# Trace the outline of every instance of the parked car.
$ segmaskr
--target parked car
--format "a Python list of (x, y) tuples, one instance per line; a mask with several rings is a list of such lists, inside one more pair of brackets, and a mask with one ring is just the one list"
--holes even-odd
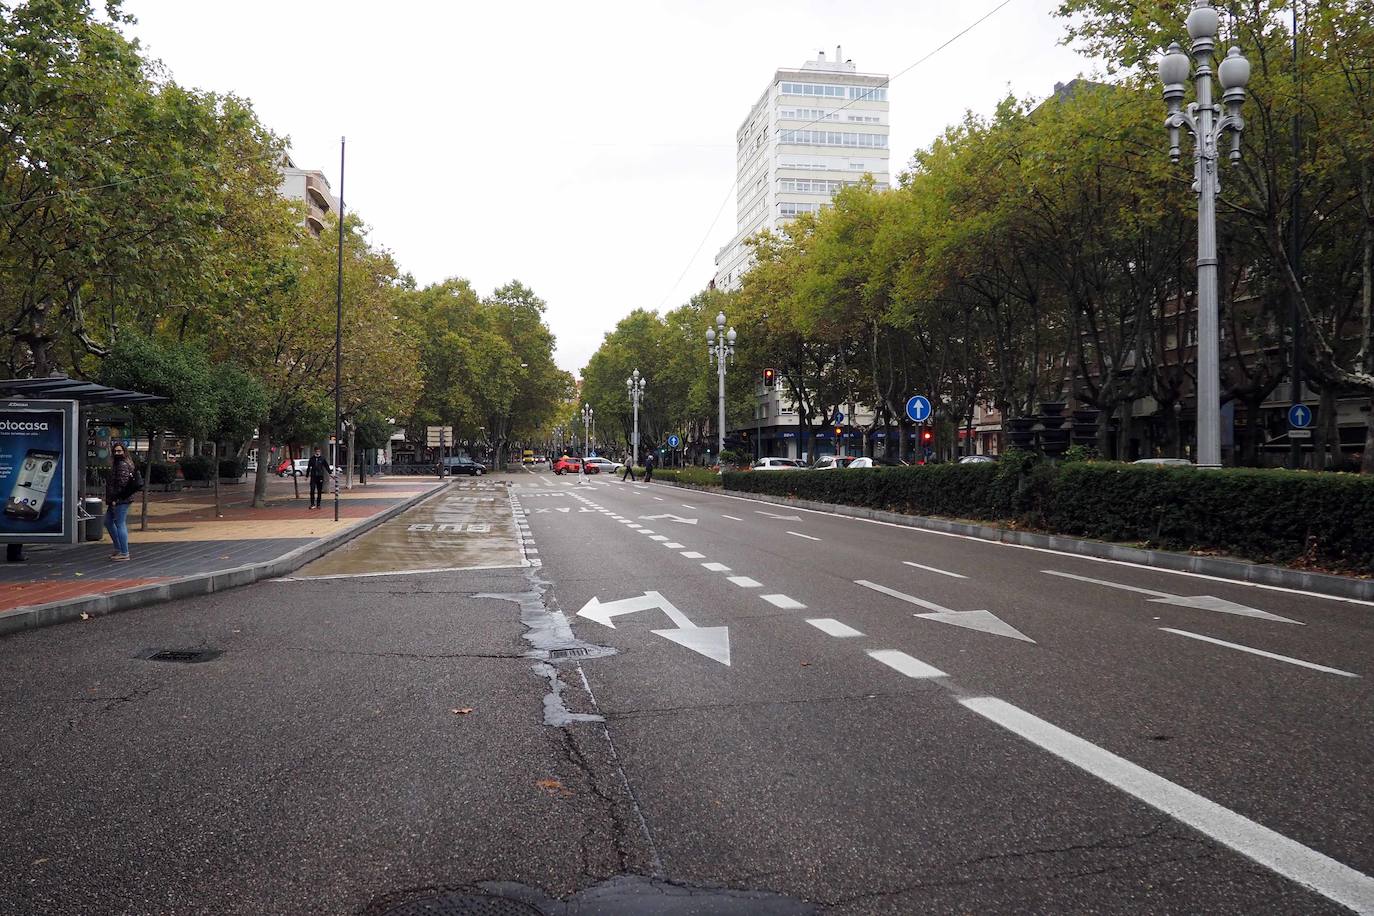
[(750, 467), (750, 470), (761, 471), (803, 470), (803, 465), (795, 459), (774, 457), (757, 459)]
[(997, 456), (987, 455), (967, 455), (960, 458), (958, 464), (971, 464), (994, 463), (998, 460)]
[[(278, 476), (306, 476), (309, 458), (299, 458), (287, 462), (283, 462), (278, 467)], [(328, 473), (335, 473), (340, 472), (341, 468), (335, 468)]]
[(487, 470), (485, 465), (472, 459), (466, 455), (446, 457), (443, 461), (450, 475), (464, 474), (474, 476), (482, 476)]
[(1192, 467), (1196, 466), (1190, 461), (1182, 458), (1146, 458), (1137, 460), (1130, 463), (1138, 465), (1178, 467)]
[(823, 456), (810, 466), (810, 470), (824, 470), (843, 469), (849, 466), (855, 459), (849, 456), (839, 456), (830, 455)]
[(591, 469), (595, 466), (596, 472), (617, 473), (623, 470), (625, 464), (601, 457), (592, 457), (585, 460), (589, 473), (595, 473)]

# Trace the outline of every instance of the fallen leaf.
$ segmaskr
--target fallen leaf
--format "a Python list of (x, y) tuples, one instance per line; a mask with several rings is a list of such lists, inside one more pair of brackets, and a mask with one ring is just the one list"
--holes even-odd
[(563, 789), (563, 784), (557, 779), (547, 778), (536, 781), (536, 786), (552, 793), (557, 791)]
[(90, 615), (83, 611), (80, 615), (80, 619), (86, 620), (90, 619)]
[(75, 572), (73, 576), (79, 577), (83, 577), (84, 573), (79, 572)]
[(475, 710), (470, 707), (461, 707), (452, 709), (452, 713), (456, 715), (466, 715), (471, 713)]
[(33, 861), (31, 865), (38, 865), (49, 861), (49, 858), (45, 857), (44, 858), (40, 858)]
[(801, 666), (804, 667), (810, 666), (811, 662), (800, 662)]

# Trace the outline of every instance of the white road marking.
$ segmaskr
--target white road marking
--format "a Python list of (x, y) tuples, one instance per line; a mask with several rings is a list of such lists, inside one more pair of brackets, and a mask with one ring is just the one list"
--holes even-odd
[(819, 618), (815, 619), (807, 619), (807, 623), (834, 637), (844, 638), (861, 637), (863, 633), (833, 618)]
[(683, 551), (681, 555), (690, 559), (703, 559), (704, 554), (694, 551)]
[(902, 674), (914, 678), (932, 678), (947, 677), (946, 673), (915, 658), (903, 652), (895, 650), (871, 650), (866, 653), (876, 660), (892, 668)]
[(866, 580), (855, 580), (855, 583), (914, 605), (919, 606), (938, 613), (957, 613), (948, 608), (942, 606)]
[(665, 500), (661, 497), (656, 496), (652, 497), (657, 501), (663, 501)]
[(680, 549), (684, 547), (682, 544), (674, 542), (667, 542), (662, 545), (670, 549)]
[(693, 510), (695, 510), (696, 507), (685, 504), (681, 504), (680, 503), (681, 507)]
[(731, 568), (726, 565), (718, 562), (708, 562), (700, 564), (709, 571), (720, 572), (729, 572)]
[(1208, 610), (1224, 613), (1304, 626), (1301, 622), (1209, 595), (1191, 596), (1180, 596), (1158, 591), (1052, 570), (1041, 570), (1046, 574), (1080, 581), (1097, 585), (1151, 596), (1152, 602), (1169, 604), (1184, 607)]
[(785, 610), (802, 609), (806, 607), (803, 603), (797, 601), (784, 594), (766, 594), (759, 596), (764, 600), (775, 606)]
[(816, 537), (788, 530), (786, 533), (790, 535), (814, 541), (819, 541), (823, 539)]
[(630, 523), (629, 526), (632, 529), (639, 529), (644, 527), (636, 523)]
[(722, 517), (728, 519), (738, 521), (743, 521), (743, 519), (741, 518), (729, 515), (722, 515)]
[(953, 625), (986, 633), (1008, 637), (1032, 643), (1035, 641), (987, 610), (974, 610), (963, 612), (954, 611), (919, 614), (912, 615), (915, 617)]
[(1179, 635), (1271, 659), (1280, 661), (1314, 670), (1346, 677), (1357, 678), (1361, 676), (1351, 672), (1322, 665), (1287, 656), (1281, 655), (1191, 632), (1172, 628), (1160, 628), (1162, 631)]
[(658, 542), (668, 542), (668, 537), (661, 535), (652, 535), (651, 540)]
[(747, 576), (731, 576), (727, 579), (734, 585), (744, 588), (757, 588), (763, 584)]
[(1257, 823), (1006, 702), (993, 697), (963, 698), (960, 703), (974, 712), (1243, 855), (1265, 867), (1358, 913), (1374, 913), (1374, 879)]
[(925, 565), (909, 561), (902, 561), (905, 565), (931, 572), (959, 579), (966, 579), (967, 576)]
[(655, 534), (655, 532), (649, 529), (645, 528), (638, 529), (638, 533), (651, 536)]

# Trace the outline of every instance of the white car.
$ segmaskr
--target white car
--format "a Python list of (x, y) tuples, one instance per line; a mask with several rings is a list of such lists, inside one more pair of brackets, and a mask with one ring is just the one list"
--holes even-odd
[(622, 471), (625, 467), (623, 463), (617, 462), (601, 457), (587, 458), (585, 463), (589, 466), (595, 465), (602, 473), (617, 473)]
[(827, 470), (842, 469), (852, 466), (852, 462), (856, 459), (846, 456), (840, 456), (828, 455), (820, 458), (809, 468), (812, 470)]
[(1138, 465), (1176, 467), (1194, 467), (1193, 463), (1187, 459), (1177, 458), (1147, 458), (1136, 460), (1130, 463)]
[(847, 466), (848, 469), (871, 469), (876, 467), (872, 458), (866, 457), (858, 457), (851, 461)]
[(802, 465), (795, 459), (773, 457), (757, 459), (751, 466), (751, 470), (760, 471), (774, 471), (797, 470), (803, 469)]

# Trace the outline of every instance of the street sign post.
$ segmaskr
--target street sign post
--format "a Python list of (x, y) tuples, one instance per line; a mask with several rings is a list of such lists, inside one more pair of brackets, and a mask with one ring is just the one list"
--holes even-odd
[(679, 447), (681, 442), (680, 437), (675, 434), (668, 436), (668, 443), (669, 447), (675, 449)]
[(1290, 406), (1288, 413), (1288, 419), (1290, 428), (1299, 430), (1310, 428), (1313, 418), (1313, 411), (1305, 404), (1298, 403)]
[(907, 401), (906, 408), (907, 416), (914, 422), (923, 424), (931, 415), (931, 403), (927, 397), (919, 395), (914, 395)]

